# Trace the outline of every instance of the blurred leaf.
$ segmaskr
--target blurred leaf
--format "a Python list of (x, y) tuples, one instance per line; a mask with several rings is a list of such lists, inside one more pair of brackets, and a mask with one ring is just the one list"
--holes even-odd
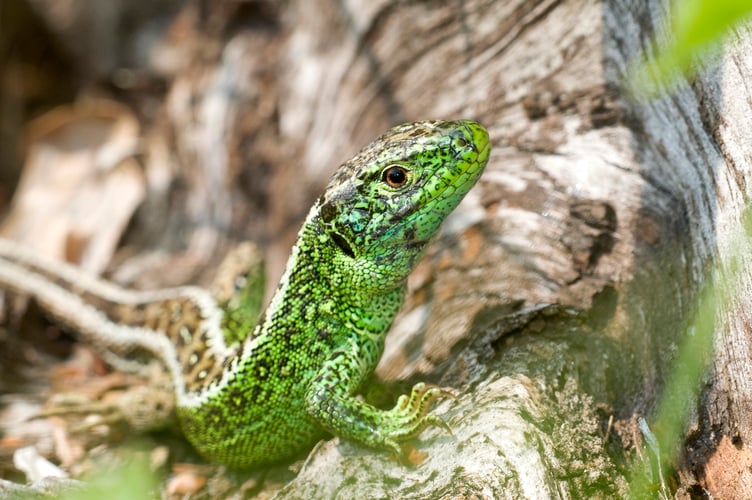
[(641, 429), (646, 443), (645, 452), (651, 452), (644, 459), (635, 462), (630, 479), (630, 498), (648, 498), (653, 496), (650, 492), (662, 485), (660, 498), (668, 498), (664, 480), (681, 453), (682, 439), (687, 419), (702, 387), (701, 383), (713, 353), (713, 343), (719, 311), (728, 307), (726, 299), (734, 290), (734, 284), (729, 279), (711, 283), (701, 292), (698, 305), (691, 322), (680, 344), (655, 414), (648, 429)]
[(651, 61), (643, 61), (632, 69), (630, 78), (642, 92), (653, 94), (671, 84), (679, 73), (688, 74), (693, 68), (693, 64), (710, 50), (719, 45), (735, 26), (748, 19), (752, 13), (752, 0), (676, 0), (672, 8), (670, 39), (664, 46), (656, 45), (655, 56)]
[(151, 470), (146, 453), (129, 452), (123, 454), (119, 463), (109, 464), (100, 464), (82, 478), (86, 484), (83, 489), (63, 496), (61, 500), (93, 500), (97, 499), (120, 500), (145, 499), (158, 497), (160, 479), (158, 474)]
[(752, 12), (752, 1), (736, 0), (683, 0), (677, 4), (672, 26), (675, 39), (676, 50), (691, 49), (701, 49), (704, 45), (722, 37), (737, 23), (741, 21)]

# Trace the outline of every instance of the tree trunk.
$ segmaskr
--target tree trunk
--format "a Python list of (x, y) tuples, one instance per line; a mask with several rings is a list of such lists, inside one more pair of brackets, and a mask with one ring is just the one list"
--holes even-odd
[[(132, 98), (145, 123), (147, 197), (125, 241), (136, 248), (187, 247), (207, 259), (236, 235), (263, 241), (269, 249), (271, 286), (276, 284), (298, 223), (334, 168), (384, 129), (399, 122), (433, 118), (472, 118), (488, 127), (493, 141), (492, 157), (480, 183), (446, 222), (442, 233), (411, 277), (409, 297), (393, 328), (376, 375), (386, 382), (423, 380), (449, 386), (458, 397), (435, 408), (453, 430), (427, 429), (414, 444), (427, 455), (414, 467), (396, 463), (387, 454), (335, 439), (319, 443), (294, 478), (277, 491), (281, 498), (445, 497), (540, 498), (614, 497), (628, 495), (632, 461), (649, 454), (638, 419), (651, 423), (680, 345), (692, 334), (689, 321), (708, 277), (728, 276), (737, 291), (716, 319), (714, 351), (702, 394), (693, 399), (684, 435), (660, 453), (683, 457), (675, 463), (679, 490), (727, 498), (751, 490), (749, 441), (752, 437), (750, 291), (748, 243), (735, 236), (750, 226), (746, 209), (752, 148), (747, 125), (751, 115), (752, 35), (748, 25), (737, 29), (726, 46), (696, 78), (680, 79), (673, 91), (651, 99), (634, 93), (626, 80), (629, 63), (652, 54), (651, 36), (665, 34), (669, 6), (664, 1), (498, 1), (430, 2), (293, 0), (286, 2), (191, 2), (175, 19), (161, 49), (179, 51), (182, 64), (158, 74), (167, 84), (158, 113), (145, 113), (152, 98)], [(166, 170), (173, 179), (169, 189), (155, 182)], [(146, 74), (158, 70), (143, 62)]]

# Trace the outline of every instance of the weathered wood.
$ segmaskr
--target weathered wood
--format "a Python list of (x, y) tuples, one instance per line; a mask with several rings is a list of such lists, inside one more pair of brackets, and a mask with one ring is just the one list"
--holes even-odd
[[(453, 417), (487, 405), (488, 427), (474, 423), (473, 428), (483, 435), (506, 435), (488, 400), (464, 407), (465, 399), (495, 372), (525, 374), (539, 390), (519, 407), (535, 402), (537, 419), (575, 428), (574, 435), (599, 440), (609, 416), (616, 417), (618, 433), (602, 439), (600, 458), (606, 461), (606, 441), (618, 439), (627, 447), (641, 439), (634, 423), (638, 417), (649, 417), (662, 388), (708, 269), (731, 253), (728, 241), (738, 230), (746, 200), (750, 142), (743, 132), (749, 105), (744, 79), (744, 47), (750, 43), (746, 30), (738, 29), (734, 46), (691, 83), (682, 80), (671, 94), (651, 99), (634, 95), (626, 81), (628, 65), (651, 50), (650, 36), (665, 33), (667, 6), (661, 3), (597, 2), (465, 2), (456, 4), (383, 4), (370, 10), (351, 2), (338, 12), (333, 6), (307, 7), (305, 22), (294, 24), (292, 39), (327, 40), (320, 54), (308, 54), (307, 64), (336, 68), (314, 90), (298, 84), (317, 100), (305, 107), (312, 116), (306, 135), (313, 147), (343, 124), (351, 139), (376, 116), (410, 119), (425, 115), (474, 117), (491, 127), (495, 150), (483, 183), (448, 223), (447, 231), (411, 282), (415, 294), (397, 323), (379, 372), (384, 378), (429, 377), (459, 384), (461, 396), (447, 411), (463, 451), (432, 453), (420, 470), (428, 477), (441, 477), (440, 471), (464, 469), (483, 453), (464, 438)], [(721, 314), (714, 380), (703, 401), (723, 404), (700, 411), (707, 423), (694, 422), (690, 441), (706, 442), (718, 429), (742, 442), (749, 429), (748, 360), (743, 295), (739, 293), (732, 309)], [(507, 329), (497, 326), (518, 301), (531, 305), (543, 302), (567, 305), (586, 311), (585, 327), (571, 327), (567, 338), (538, 326), (535, 340), (517, 332), (511, 346), (498, 339)], [(507, 465), (481, 474), (495, 495), (529, 494), (519, 478), (536, 476), (537, 494), (577, 496), (593, 487), (571, 479), (563, 484), (545, 480), (551, 464), (539, 463), (540, 469)], [(541, 457), (571, 453), (561, 440), (543, 445), (550, 433), (517, 428)], [(619, 474), (590, 464), (585, 467), (605, 494), (625, 487)], [(590, 419), (576, 412), (553, 418), (564, 407), (561, 398), (545, 389), (564, 381), (571, 388), (568, 404), (581, 404)], [(462, 493), (474, 492), (472, 482), (446, 477), (419, 491), (435, 493), (453, 485)], [(309, 494), (326, 493), (305, 480), (322, 474), (313, 459), (295, 484)], [(321, 19), (335, 11), (350, 24), (335, 31)], [(348, 458), (340, 466), (342, 482), (363, 465)], [(545, 352), (559, 352), (570, 365), (552, 368)], [(701, 468), (682, 476), (686, 488), (703, 473)], [(746, 365), (737, 370), (719, 369), (735, 361)], [(503, 456), (512, 444), (493, 442)], [(308, 165), (327, 154), (317, 147)], [(511, 366), (520, 352), (525, 352), (521, 366)], [(517, 490), (500, 478), (516, 478)], [(516, 342), (537, 344), (527, 352)], [(747, 268), (738, 255), (738, 267)]]
[(295, 228), (331, 171), (382, 130), (401, 121), (432, 118), (473, 118), (490, 128), (494, 148), (485, 176), (453, 215), (410, 281), (411, 294), (390, 335), (378, 375), (386, 381), (425, 380), (451, 386), (458, 398), (438, 405), (455, 436), (430, 428), (415, 444), (428, 455), (414, 468), (396, 463), (386, 455), (332, 439), (319, 445), (280, 497), (547, 497), (624, 496), (628, 489), (625, 464), (642, 445), (637, 418), (650, 420), (701, 289), (715, 264), (737, 284), (729, 309), (720, 312), (712, 367), (679, 449), (687, 453), (678, 477), (685, 492), (701, 485), (717, 497), (730, 496), (750, 480), (748, 441), (752, 438), (750, 304), (749, 250), (745, 238), (752, 144), (749, 133), (752, 32), (740, 27), (697, 77), (680, 80), (672, 92), (653, 98), (636, 95), (626, 80), (628, 66), (642, 55), (652, 56), (651, 36), (666, 32), (667, 2), (578, 0), (422, 2), (295, 0), (285, 3), (197, 2), (186, 6), (159, 47), (169, 63), (138, 69), (163, 79), (167, 87), (159, 110), (147, 113), (149, 98), (134, 105), (146, 116), (144, 158), (149, 195), (126, 241), (138, 247), (186, 248), (207, 259), (229, 238), (244, 235), (268, 245), (272, 280), (279, 276)]

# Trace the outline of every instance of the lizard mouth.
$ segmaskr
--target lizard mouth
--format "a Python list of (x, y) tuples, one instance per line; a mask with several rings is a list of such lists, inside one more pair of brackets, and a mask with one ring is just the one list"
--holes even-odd
[(431, 240), (414, 240), (410, 242), (406, 245), (406, 246), (408, 250), (413, 251), (422, 252), (425, 247), (427, 246), (430, 241)]
[(490, 153), (490, 142), (487, 132), (473, 123), (470, 127), (473, 147), (463, 154), (458, 152), (456, 158), (460, 163), (461, 167), (456, 169), (448, 169), (445, 174), (448, 178), (448, 182), (443, 183), (442, 187), (429, 193), (429, 197), (421, 202), (428, 212), (435, 206), (450, 198), (457, 202), (441, 208), (445, 215), (453, 210), (456, 205), (475, 184), (480, 176), (488, 160)]

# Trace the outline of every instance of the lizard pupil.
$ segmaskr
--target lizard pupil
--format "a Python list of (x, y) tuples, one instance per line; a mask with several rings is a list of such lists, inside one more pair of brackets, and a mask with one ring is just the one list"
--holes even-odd
[(403, 186), (407, 180), (407, 171), (402, 167), (398, 166), (390, 167), (384, 171), (383, 179), (390, 187), (397, 188)]

